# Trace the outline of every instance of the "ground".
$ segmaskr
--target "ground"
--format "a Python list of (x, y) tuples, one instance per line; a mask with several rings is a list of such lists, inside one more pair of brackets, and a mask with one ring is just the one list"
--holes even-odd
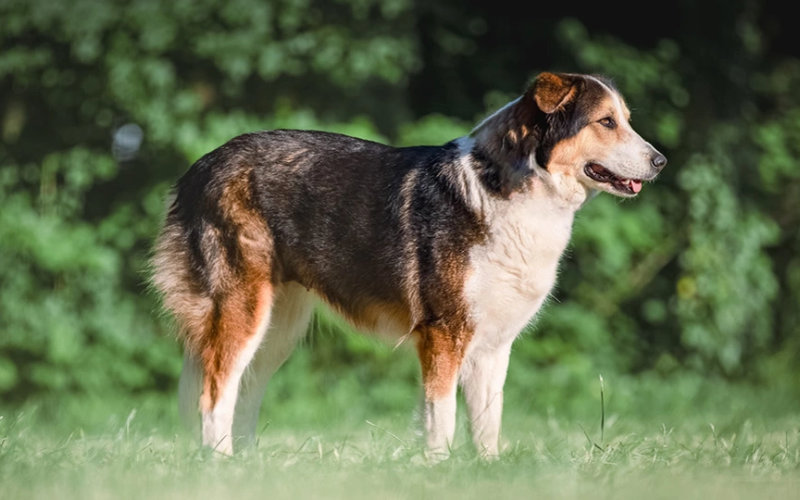
[[(677, 399), (681, 383), (662, 384), (658, 405), (638, 394), (653, 394), (653, 390), (617, 388), (616, 392), (607, 387), (604, 407), (592, 412), (570, 404), (534, 411), (510, 401), (504, 421), (504, 450), (500, 459), (490, 464), (475, 458), (462, 416), (452, 458), (434, 466), (424, 460), (413, 411), (381, 411), (371, 417), (356, 394), (351, 400), (351, 411), (345, 412), (334, 401), (329, 408), (296, 395), (286, 406), (306, 404), (308, 418), (281, 417), (280, 406), (264, 413), (258, 446), (229, 459), (198, 448), (192, 439), (181, 432), (166, 399), (143, 400), (131, 408), (123, 403), (109, 408), (106, 422), (77, 425), (72, 415), (57, 423), (47, 405), (5, 412), (0, 421), (0, 498), (384, 498), (606, 498), (612, 499), (706, 498), (800, 498), (800, 413), (795, 410), (796, 403), (771, 390), (702, 382), (710, 397)], [(625, 403), (639, 399), (641, 405)]]

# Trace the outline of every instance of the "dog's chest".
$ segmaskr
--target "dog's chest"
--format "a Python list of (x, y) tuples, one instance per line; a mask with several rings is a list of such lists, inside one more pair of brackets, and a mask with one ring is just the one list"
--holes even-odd
[(502, 343), (513, 340), (536, 313), (550, 292), (556, 280), (559, 261), (569, 241), (575, 211), (557, 209), (545, 201), (529, 200), (504, 207), (496, 212), (490, 226), (490, 235), (482, 245), (473, 248), (470, 255), (471, 273), (465, 285), (465, 293), (476, 329), (475, 337)]

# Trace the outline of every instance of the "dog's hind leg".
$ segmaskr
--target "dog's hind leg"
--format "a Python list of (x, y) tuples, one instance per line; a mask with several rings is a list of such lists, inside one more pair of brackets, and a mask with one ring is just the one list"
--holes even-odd
[(479, 454), (485, 458), (491, 459), (498, 456), (498, 442), (501, 425), (501, 420), (503, 404), (503, 387), (506, 377), (510, 353), (511, 343), (505, 345), (488, 347), (484, 346), (476, 346), (467, 354), (459, 374), (463, 394), (466, 402), (471, 425), (472, 437)]
[(307, 330), (314, 306), (314, 295), (297, 283), (286, 283), (277, 290), (270, 323), (259, 350), (241, 380), (234, 421), (234, 435), (237, 440), (236, 445), (254, 445), (261, 403), (268, 383), (272, 376), (288, 358), (294, 349), (299, 339), (303, 337)]
[[(191, 399), (197, 396), (198, 371), (202, 379), (199, 398), (203, 444), (226, 454), (233, 452), (232, 428), (240, 380), (259, 347), (269, 324), (275, 286), (271, 276), (273, 253), (272, 239), (263, 217), (254, 203), (251, 179), (247, 165), (229, 164), (227, 178), (210, 181), (204, 177), (204, 165), (193, 168), (179, 185), (164, 227), (158, 239), (152, 261), (154, 286), (163, 294), (165, 307), (176, 317), (187, 354), (181, 385), (184, 413), (191, 414)], [(192, 190), (205, 182), (202, 200), (196, 199)]]
[(204, 445), (224, 454), (233, 454), (233, 438), (232, 427), (240, 380), (259, 347), (269, 324), (274, 289), (268, 284), (254, 284), (249, 287), (239, 288), (215, 303), (215, 309), (212, 315), (210, 329), (199, 355), (203, 370), (203, 387), (200, 403), (202, 418), (202, 440)]

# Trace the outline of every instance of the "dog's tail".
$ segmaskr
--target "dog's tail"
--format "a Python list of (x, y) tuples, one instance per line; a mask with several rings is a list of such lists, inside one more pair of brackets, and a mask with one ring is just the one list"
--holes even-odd
[(176, 202), (172, 202), (169, 214), (156, 242), (150, 264), (152, 285), (161, 296), (164, 309), (176, 320), (178, 336), (189, 351), (198, 352), (202, 343), (202, 338), (213, 313), (213, 300), (210, 292), (200, 278), (204, 273), (204, 264), (191, 256), (191, 238), (189, 232), (178, 219)]

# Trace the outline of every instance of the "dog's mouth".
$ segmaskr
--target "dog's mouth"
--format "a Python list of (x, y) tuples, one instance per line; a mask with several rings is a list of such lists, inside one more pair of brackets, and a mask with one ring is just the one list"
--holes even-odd
[(638, 179), (630, 179), (619, 177), (598, 163), (589, 163), (585, 164), (584, 171), (588, 177), (600, 183), (609, 183), (613, 188), (621, 193), (631, 195), (635, 195), (641, 191), (643, 181)]

